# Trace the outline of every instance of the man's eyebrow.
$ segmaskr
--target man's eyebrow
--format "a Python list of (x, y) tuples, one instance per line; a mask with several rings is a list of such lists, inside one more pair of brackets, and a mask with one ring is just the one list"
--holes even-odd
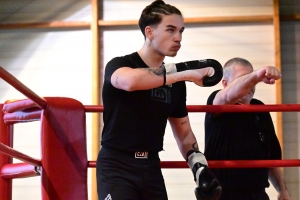
[(168, 25), (165, 27), (172, 28), (178, 28), (176, 26), (172, 25)]
[[(177, 27), (173, 25), (168, 25), (165, 27), (172, 28), (176, 29)], [(179, 30), (184, 30), (186, 28), (184, 27), (183, 27)]]

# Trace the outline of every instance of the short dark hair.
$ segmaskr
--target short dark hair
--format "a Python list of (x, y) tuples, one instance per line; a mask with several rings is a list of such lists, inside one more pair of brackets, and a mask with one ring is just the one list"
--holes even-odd
[(247, 60), (243, 58), (238, 57), (234, 57), (236, 58), (233, 58), (229, 60), (225, 63), (224, 68), (228, 67), (234, 64), (240, 64), (244, 66), (251, 66), (252, 68), (252, 64)]
[(145, 38), (146, 38), (145, 34), (145, 30), (146, 26), (156, 25), (160, 23), (162, 19), (162, 15), (167, 15), (176, 14), (182, 16), (180, 10), (173, 6), (169, 4), (166, 4), (164, 1), (160, 0), (156, 0), (149, 5), (145, 7), (141, 14), (139, 21), (139, 26)]
[(250, 67), (253, 71), (253, 67), (251, 63), (247, 60), (243, 58), (237, 57), (231, 59), (226, 62), (223, 68), (223, 79), (225, 79), (229, 80), (233, 71), (233, 68), (232, 67), (237, 64), (239, 64), (241, 66), (246, 67)]

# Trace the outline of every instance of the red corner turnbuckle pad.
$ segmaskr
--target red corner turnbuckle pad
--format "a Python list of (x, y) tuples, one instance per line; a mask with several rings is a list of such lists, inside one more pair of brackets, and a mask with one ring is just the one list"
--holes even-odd
[(15, 123), (27, 122), (40, 120), (41, 118), (42, 109), (39, 108), (36, 104), (36, 103), (29, 99), (26, 99), (22, 100), (10, 100), (5, 102), (2, 110), (4, 114), (3, 121), (8, 124)]

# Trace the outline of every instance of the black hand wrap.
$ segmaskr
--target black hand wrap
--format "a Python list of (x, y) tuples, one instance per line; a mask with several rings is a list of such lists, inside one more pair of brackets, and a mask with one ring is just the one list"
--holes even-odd
[(223, 71), (222, 66), (217, 60), (211, 59), (206, 59), (204, 60), (196, 60), (178, 63), (176, 63), (177, 72), (188, 70), (200, 69), (208, 67), (212, 67), (213, 68), (215, 72), (213, 76), (209, 77), (204, 77), (203, 82), (203, 86), (206, 87), (213, 86), (219, 83), (221, 80), (223, 76)]
[(222, 189), (221, 185), (214, 175), (209, 169), (207, 165), (207, 162), (204, 155), (200, 152), (199, 151), (195, 151), (189, 155), (188, 158), (188, 164), (190, 167), (193, 173), (195, 182), (196, 182), (197, 186), (194, 191), (196, 196), (196, 200), (217, 200), (221, 197)]

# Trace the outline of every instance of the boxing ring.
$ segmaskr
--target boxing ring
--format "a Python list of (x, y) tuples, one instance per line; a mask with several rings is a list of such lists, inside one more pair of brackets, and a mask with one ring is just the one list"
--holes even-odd
[[(103, 112), (103, 106), (84, 105), (80, 102), (74, 99), (62, 97), (40, 97), (1, 67), (0, 68), (0, 77), (9, 84), (28, 98), (20, 100), (10, 100), (0, 105), (0, 109), (4, 112), (0, 112), (0, 200), (12, 200), (12, 191), (13, 187), (12, 180), (18, 178), (28, 178), (36, 176), (41, 176), (41, 192), (43, 200), (51, 200), (55, 199), (66, 200), (71, 200), (75, 199), (88, 200), (88, 190), (87, 186), (88, 178), (87, 174), (88, 168), (96, 168), (96, 161), (89, 161), (87, 157), (86, 134), (86, 112)], [(41, 137), (41, 159), (34, 158), (14, 149), (13, 146), (13, 136), (14, 124), (32, 122), (34, 121), (40, 121), (41, 125), (40, 131)], [(300, 105), (296, 104), (290, 104), (286, 105), (241, 105), (237, 106), (231, 105), (222, 106), (212, 105), (187, 105), (188, 112), (287, 112), (296, 112), (300, 111)], [(262, 160), (208, 161), (210, 168), (247, 168), (270, 167), (293, 167), (300, 166), (300, 159), (294, 159), (292, 160)], [(161, 168), (188, 168), (186, 161), (161, 161)], [(22, 163), (12, 163), (13, 158), (20, 160)]]

